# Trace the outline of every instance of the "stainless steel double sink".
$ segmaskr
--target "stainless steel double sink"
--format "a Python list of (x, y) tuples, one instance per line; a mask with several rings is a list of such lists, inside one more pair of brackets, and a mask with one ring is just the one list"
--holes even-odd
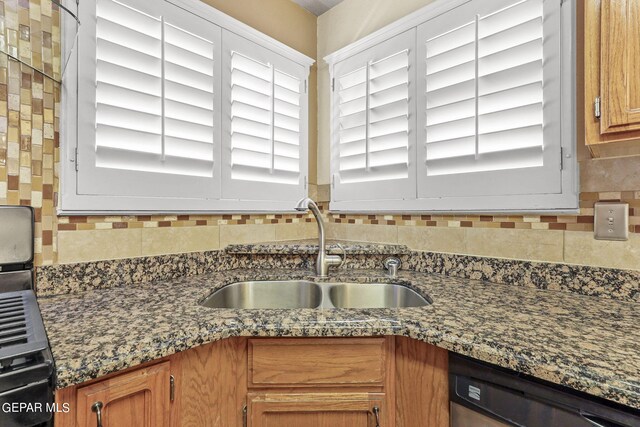
[(386, 283), (317, 283), (306, 280), (284, 280), (280, 281), (250, 281), (233, 283), (218, 290), (202, 301), (200, 305), (211, 308), (258, 309), (336, 308), (386, 308), (419, 307), (427, 305), (431, 302), (408, 287), (396, 284)]

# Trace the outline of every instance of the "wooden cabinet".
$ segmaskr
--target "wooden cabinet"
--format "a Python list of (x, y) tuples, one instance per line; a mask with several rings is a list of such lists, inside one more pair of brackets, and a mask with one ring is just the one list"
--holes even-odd
[(376, 412), (382, 426), (391, 426), (394, 422), (394, 413), (388, 409), (394, 407), (395, 377), (394, 372), (395, 360), (394, 337), (375, 337), (371, 338), (322, 338), (300, 339), (295, 338), (263, 339), (248, 339), (248, 392), (246, 402), (248, 427), (261, 427), (266, 426), (287, 427), (302, 426), (315, 427), (336, 426), (363, 427), (376, 426), (374, 420)]
[(251, 389), (290, 387), (303, 387), (321, 389), (327, 387), (369, 387), (379, 391), (385, 387), (386, 372), (391, 368), (393, 353), (390, 340), (383, 337), (346, 339), (340, 338), (298, 339), (294, 338), (264, 339), (250, 339), (248, 343), (249, 385)]
[(603, 2), (601, 8), (601, 84), (602, 95), (601, 133), (611, 133), (623, 131), (636, 131), (640, 129), (640, 0), (615, 0)]
[(396, 370), (395, 381), (396, 387), (395, 398), (396, 427), (411, 427), (418, 426), (441, 427), (449, 427), (448, 351), (444, 350), (428, 344), (411, 339), (398, 337), (395, 341), (395, 360)]
[(252, 427), (265, 427), (269, 426), (286, 427), (334, 427), (338, 426), (357, 427), (370, 427), (376, 425), (376, 413), (382, 422), (382, 415), (387, 413), (384, 395), (357, 393), (249, 393), (247, 403), (247, 426)]
[(100, 416), (102, 427), (170, 427), (170, 365), (168, 361), (139, 369), (82, 387), (75, 389), (71, 395), (67, 394), (67, 398), (76, 403), (71, 405), (72, 413), (56, 416), (56, 426), (96, 427)]
[(583, 9), (584, 23), (584, 122), (585, 140), (592, 154), (596, 157), (609, 157), (640, 154), (640, 43), (640, 0), (588, 0), (578, 4)]
[(97, 415), (91, 408), (97, 402), (102, 402), (103, 427), (244, 427), (343, 427), (375, 427), (377, 412), (381, 427), (447, 427), (449, 423), (447, 351), (412, 339), (397, 337), (366, 337), (362, 338), (230, 338), (196, 347), (148, 364), (86, 383), (56, 391), (56, 403), (69, 403), (72, 412), (56, 414), (55, 427), (96, 427)]
[(172, 427), (243, 427), (243, 406), (246, 402), (247, 386), (247, 338), (230, 338), (203, 345), (171, 356), (172, 369), (175, 374), (176, 394), (172, 416)]

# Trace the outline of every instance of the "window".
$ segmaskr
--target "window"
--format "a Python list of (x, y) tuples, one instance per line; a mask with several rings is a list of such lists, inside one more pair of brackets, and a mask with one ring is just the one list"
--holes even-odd
[(278, 200), (292, 200), (301, 197), (299, 183), (306, 179), (301, 160), (307, 158), (307, 130), (302, 120), (307, 114), (305, 71), (304, 67), (276, 56), (267, 50), (232, 33), (225, 33), (223, 50), (225, 61), (231, 65), (225, 69), (231, 84), (223, 88), (223, 96), (227, 103), (230, 112), (222, 124), (231, 139), (223, 154), (226, 166), (223, 172), (223, 197), (228, 198), (250, 197), (258, 200), (268, 197)]
[[(562, 3), (558, 0), (469, 0), (457, 2), (446, 10), (441, 0), (406, 18), (408, 25), (416, 25), (415, 84), (408, 83), (408, 98), (415, 98), (415, 103), (409, 102), (408, 118), (416, 117), (415, 133), (409, 124), (408, 138), (409, 166), (415, 165), (415, 181), (410, 181), (396, 193), (376, 190), (394, 179), (379, 174), (368, 182), (370, 191), (360, 191), (361, 198), (349, 194), (343, 175), (343, 133), (341, 85), (334, 91), (333, 112), (334, 123), (332, 169), (334, 177), (331, 209), (384, 211), (419, 210), (445, 211), (564, 210), (577, 209), (577, 197), (573, 100), (572, 2)], [(379, 44), (371, 40), (373, 47), (353, 53), (343, 50), (329, 57), (336, 83), (343, 77), (342, 66), (355, 58), (375, 60)], [(390, 37), (382, 30), (371, 38), (387, 37), (387, 43), (395, 43), (408, 32)], [(368, 148), (372, 141), (371, 134), (365, 136)], [(341, 59), (332, 63), (332, 56)], [(396, 23), (394, 32), (402, 26)]]
[[(83, 63), (80, 71), (81, 85), (78, 160), (78, 192), (82, 194), (133, 196), (216, 197), (221, 190), (211, 183), (220, 159), (213, 159), (220, 147), (221, 139), (214, 126), (219, 109), (215, 107), (214, 87), (220, 85), (219, 63), (214, 56), (220, 48), (220, 28), (167, 3), (162, 3), (167, 9), (159, 8), (146, 1), (127, 0), (127, 4), (110, 0), (99, 0), (94, 3), (96, 20), (95, 38), (82, 38), (80, 47)], [(193, 19), (201, 20), (200, 24), (186, 31)]]
[(333, 178), (336, 183), (333, 200), (350, 200), (380, 198), (398, 198), (409, 197), (415, 193), (415, 163), (409, 160), (415, 156), (415, 97), (410, 91), (415, 85), (414, 49), (415, 45), (415, 30), (411, 30), (385, 42), (338, 63), (334, 66), (333, 89), (334, 114), (333, 118), (335, 141), (333, 156), (335, 167)]
[[(77, 95), (73, 74), (65, 80), (63, 96), (66, 101), (64, 128), (66, 155), (63, 171), (62, 211), (275, 211), (292, 210), (295, 202), (306, 194), (307, 152), (307, 76), (312, 60), (197, 1), (181, 0), (149, 2), (145, 0), (96, 0), (82, 8), (79, 42), (73, 65), (77, 70)], [(77, 101), (77, 120), (72, 112)]]

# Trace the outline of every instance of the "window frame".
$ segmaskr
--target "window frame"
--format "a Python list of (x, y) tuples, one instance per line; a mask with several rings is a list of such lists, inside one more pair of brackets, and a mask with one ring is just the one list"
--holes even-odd
[[(576, 0), (544, 0), (558, 2), (560, 6), (561, 67), (559, 104), (561, 142), (558, 163), (561, 189), (560, 193), (477, 196), (470, 204), (470, 197), (443, 197), (419, 198), (418, 190), (412, 198), (400, 200), (386, 199), (354, 200), (336, 200), (332, 197), (329, 210), (339, 212), (373, 212), (378, 213), (419, 212), (449, 213), (454, 212), (483, 213), (539, 213), (543, 212), (564, 213), (575, 213), (579, 211), (579, 186), (576, 142), (577, 138), (576, 107), (576, 33)], [(474, 0), (439, 0), (348, 46), (323, 58), (329, 64), (330, 78), (334, 79), (333, 68), (334, 64), (359, 53), (411, 28), (418, 27), (422, 24), (443, 14), (473, 1)], [(416, 106), (418, 121), (417, 153), (425, 151), (419, 148), (425, 133), (419, 130), (426, 123), (419, 118), (425, 111)], [(337, 184), (333, 178), (334, 156), (332, 152), (332, 179), (331, 186), (333, 195)], [(412, 160), (418, 164), (418, 176), (420, 176), (420, 156)], [(333, 132), (331, 138), (332, 151), (336, 140)], [(420, 51), (420, 41), (419, 37), (416, 41), (416, 51)], [(413, 96), (418, 96), (417, 105), (423, 100), (416, 91)], [(334, 107), (332, 102), (331, 109), (331, 118), (333, 121)], [(335, 131), (335, 123), (331, 123), (331, 129)], [(417, 189), (422, 185), (416, 181)], [(418, 56), (416, 62), (422, 60)]]
[[(79, 194), (77, 167), (82, 168), (82, 161), (78, 165), (79, 139), (78, 125), (82, 114), (78, 106), (78, 90), (80, 86), (78, 68), (79, 60), (85, 60), (78, 48), (79, 39), (75, 46), (62, 46), (63, 52), (70, 52), (68, 63), (61, 88), (60, 147), (60, 193), (58, 197), (57, 214), (62, 215), (85, 214), (89, 215), (112, 214), (193, 213), (218, 213), (239, 212), (258, 213), (281, 212), (294, 212), (294, 200), (251, 199), (251, 197), (240, 197), (232, 199), (189, 197), (167, 197), (157, 194), (147, 197)], [(311, 58), (198, 0), (163, 0), (220, 28), (222, 32), (226, 30), (264, 48), (273, 53), (303, 67), (305, 84), (308, 85), (309, 68), (315, 61)], [(301, 116), (305, 131), (301, 133), (301, 142), (306, 147), (300, 159), (301, 167), (300, 194), (306, 194), (308, 186), (307, 182), (308, 160), (308, 115)], [(222, 134), (216, 148), (217, 152), (214, 158), (219, 161), (212, 183), (219, 188), (222, 186), (221, 157), (225, 138)], [(224, 101), (220, 97), (222, 92), (216, 83), (218, 118), (226, 114)], [(83, 28), (91, 34), (95, 34), (95, 23), (92, 29), (87, 22), (79, 27), (78, 38), (82, 37)], [(222, 62), (222, 43), (216, 47), (215, 59), (218, 63)], [(62, 27), (62, 31), (65, 36), (70, 34), (76, 29)], [(214, 122), (218, 133), (222, 127), (221, 118)], [(308, 108), (308, 97), (305, 93), (306, 104)], [(220, 87), (225, 83), (221, 78)], [(63, 36), (62, 40), (70, 40)]]

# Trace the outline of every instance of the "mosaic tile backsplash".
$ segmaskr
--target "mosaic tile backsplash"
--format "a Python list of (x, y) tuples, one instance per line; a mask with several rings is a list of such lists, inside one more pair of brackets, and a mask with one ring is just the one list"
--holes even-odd
[(330, 221), (337, 223), (385, 225), (440, 227), (463, 227), (517, 229), (559, 230), (574, 231), (593, 231), (594, 225), (594, 204), (598, 201), (620, 201), (628, 203), (630, 207), (629, 231), (633, 233), (640, 233), (640, 191), (619, 191), (595, 193), (585, 192), (580, 194), (580, 213), (576, 215), (514, 215), (510, 216), (490, 215), (427, 215), (423, 214), (385, 215), (329, 214)]
[(314, 221), (312, 215), (302, 214), (273, 214), (259, 215), (237, 214), (221, 215), (180, 215), (116, 216), (76, 216), (58, 217), (58, 229), (66, 231), (75, 230), (114, 229), (160, 227), (178, 227), (201, 226), (261, 224), (289, 224)]
[[(629, 232), (640, 233), (640, 191), (627, 191), (621, 192), (581, 193), (580, 213), (576, 215), (444, 215), (410, 214), (395, 215), (345, 214), (331, 213), (327, 211), (328, 203), (320, 204), (328, 221), (335, 223), (409, 226), (444, 227), (464, 227), (553, 230), (582, 231), (593, 231), (594, 221), (594, 203), (601, 200), (627, 202), (630, 206)], [(303, 221), (313, 223), (314, 219), (309, 215), (249, 215), (238, 214), (234, 215), (183, 215), (161, 216), (82, 216), (58, 218), (58, 230), (82, 230), (118, 228), (193, 226), (216, 225), (293, 223)]]
[[(55, 166), (58, 161), (59, 136), (58, 132), (57, 105), (60, 96), (59, 85), (33, 68), (59, 79), (60, 45), (59, 10), (48, 0), (8, 0), (0, 2), (0, 52), (0, 94), (0, 204), (21, 205), (32, 205), (36, 210), (36, 264), (52, 263), (55, 259), (56, 219), (54, 203), (58, 180)], [(25, 65), (8, 56), (18, 57)]]

